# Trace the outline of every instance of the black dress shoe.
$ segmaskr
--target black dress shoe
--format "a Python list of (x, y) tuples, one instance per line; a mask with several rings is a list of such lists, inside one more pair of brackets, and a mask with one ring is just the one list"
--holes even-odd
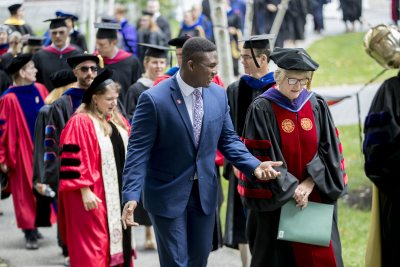
[(30, 250), (34, 250), (39, 248), (37, 240), (26, 240), (26, 249)]
[(37, 239), (42, 239), (45, 237), (37, 230), (39, 229), (35, 229), (34, 232), (33, 232)]

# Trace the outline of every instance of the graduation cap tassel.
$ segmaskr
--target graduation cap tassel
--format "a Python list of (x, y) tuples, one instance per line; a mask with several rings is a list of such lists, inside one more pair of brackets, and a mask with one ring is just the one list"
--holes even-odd
[(104, 66), (104, 61), (103, 57), (99, 54), (99, 55), (96, 56), (99, 58), (99, 64), (98, 64), (100, 68), (102, 68), (103, 70)]

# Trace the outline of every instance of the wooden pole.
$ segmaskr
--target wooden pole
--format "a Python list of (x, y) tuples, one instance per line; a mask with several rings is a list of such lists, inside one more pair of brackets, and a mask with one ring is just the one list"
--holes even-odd
[(219, 74), (226, 85), (228, 85), (234, 81), (233, 66), (232, 56), (231, 52), (229, 32), (228, 31), (227, 14), (224, 2), (224, 0), (210, 0), (211, 15), (213, 23), (213, 29), (215, 41), (217, 47), (219, 64), (218, 69)]

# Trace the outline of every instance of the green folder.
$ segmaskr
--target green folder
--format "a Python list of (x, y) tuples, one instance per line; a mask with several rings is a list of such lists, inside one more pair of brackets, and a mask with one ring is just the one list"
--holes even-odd
[(332, 227), (332, 222), (334, 206), (327, 204), (312, 202), (308, 202), (307, 208), (303, 209), (296, 207), (296, 202), (293, 200), (289, 200), (281, 209), (280, 219), (277, 239), (297, 242), (310, 244), (328, 247), (330, 243)]

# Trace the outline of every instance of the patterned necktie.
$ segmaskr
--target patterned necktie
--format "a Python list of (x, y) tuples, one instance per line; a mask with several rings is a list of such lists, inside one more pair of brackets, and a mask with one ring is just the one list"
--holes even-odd
[(193, 92), (194, 97), (193, 106), (193, 131), (195, 142), (196, 148), (198, 145), (201, 131), (203, 114), (204, 114), (203, 106), (202, 95), (199, 89), (195, 89)]

